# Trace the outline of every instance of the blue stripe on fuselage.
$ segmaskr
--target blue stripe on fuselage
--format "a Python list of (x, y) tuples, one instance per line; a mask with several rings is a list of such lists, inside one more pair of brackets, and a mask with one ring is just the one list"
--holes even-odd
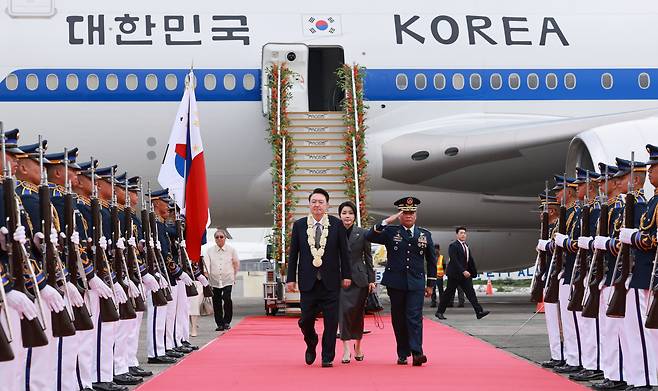
[[(372, 101), (496, 101), (583, 100), (658, 100), (658, 89), (651, 84), (646, 88), (640, 88), (639, 78), (642, 73), (646, 73), (650, 81), (658, 83), (658, 68), (572, 69), (367, 69), (365, 84), (365, 98)], [(23, 69), (13, 72), (18, 81), (18, 86), (13, 90), (8, 89), (6, 79), (0, 82), (0, 102), (55, 102), (78, 101), (94, 102), (113, 101), (140, 101), (144, 102), (167, 101), (179, 101), (183, 92), (186, 69)], [(196, 94), (198, 101), (260, 101), (261, 69), (195, 69), (198, 82)], [(612, 76), (613, 83), (610, 89), (602, 87), (602, 76), (607, 73)], [(164, 83), (168, 75), (173, 75), (177, 79), (176, 88), (168, 89)], [(77, 88), (70, 90), (67, 85), (67, 78), (70, 74), (77, 76)], [(87, 78), (98, 76), (98, 89), (92, 90), (87, 87)], [(26, 80), (34, 75), (39, 82), (35, 90), (28, 90)], [(147, 88), (146, 77), (152, 74), (157, 80), (157, 86), (151, 90)], [(500, 75), (502, 86), (498, 89), (492, 88), (491, 79), (494, 74)], [(528, 77), (531, 73), (537, 75), (538, 85), (536, 89), (529, 88)], [(512, 74), (518, 75), (520, 81), (518, 89), (511, 88), (509, 81)], [(108, 89), (107, 81), (113, 74), (119, 82), (115, 90)], [(126, 81), (132, 74), (137, 80), (137, 87), (132, 90), (128, 89)], [(453, 81), (458, 73), (463, 77), (464, 85), (461, 89), (455, 88)], [(400, 74), (406, 77), (406, 89), (400, 89), (395, 83)], [(58, 81), (57, 87), (52, 90), (45, 84), (49, 75)], [(575, 87), (567, 89), (565, 79), (571, 73), (575, 78)], [(477, 89), (470, 85), (472, 75), (479, 75), (481, 87)], [(424, 74), (425, 88), (417, 88), (414, 80)], [(442, 75), (445, 80), (443, 88), (434, 84), (436, 75)], [(215, 89), (207, 89), (205, 81), (207, 77), (215, 79)], [(556, 85), (554, 89), (548, 89), (547, 79), (555, 75)], [(226, 88), (224, 81), (232, 76), (236, 82)], [(254, 86), (244, 82), (250, 78)]]

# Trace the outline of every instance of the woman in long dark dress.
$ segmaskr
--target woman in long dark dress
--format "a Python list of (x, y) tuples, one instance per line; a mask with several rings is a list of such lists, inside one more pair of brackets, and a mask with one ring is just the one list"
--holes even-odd
[(341, 204), (338, 210), (339, 216), (347, 231), (352, 277), (352, 284), (347, 288), (340, 289), (339, 311), (340, 337), (343, 342), (343, 356), (341, 362), (345, 364), (350, 362), (350, 341), (354, 340), (354, 356), (357, 361), (363, 360), (364, 356), (361, 347), (364, 323), (364, 309), (368, 293), (375, 289), (375, 277), (371, 252), (371, 244), (365, 238), (366, 230), (355, 225), (356, 206), (352, 202), (348, 201)]

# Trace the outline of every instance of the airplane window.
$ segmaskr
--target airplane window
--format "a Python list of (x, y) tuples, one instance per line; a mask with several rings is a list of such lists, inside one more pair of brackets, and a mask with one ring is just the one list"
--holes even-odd
[(608, 89), (612, 88), (613, 84), (613, 76), (609, 73), (604, 73), (601, 77), (601, 83), (604, 89)]
[(513, 73), (509, 75), (508, 80), (509, 87), (514, 90), (518, 89), (520, 86), (520, 77), (518, 74), (514, 73)]
[(527, 81), (528, 87), (532, 90), (534, 90), (538, 88), (539, 86), (539, 79), (537, 74), (536, 73), (532, 73), (527, 76)]
[(650, 76), (646, 73), (642, 72), (638, 77), (638, 81), (639, 85), (642, 89), (647, 89), (650, 85)]
[(556, 74), (552, 73), (549, 73), (546, 77), (546, 84), (548, 88), (552, 90), (556, 88), (558, 83)]
[(414, 82), (415, 82), (415, 85), (416, 89), (420, 90), (424, 90), (426, 88), (427, 82), (426, 77), (424, 74), (420, 73), (416, 74)]
[(223, 80), (223, 84), (225, 89), (230, 91), (235, 89), (236, 85), (236, 80), (234, 75), (232, 74), (225, 74)]
[(118, 87), (118, 78), (116, 74), (108, 74), (106, 78), (106, 87), (108, 90), (113, 91), (117, 89)]
[(440, 73), (439, 73), (434, 76), (433, 80), (434, 88), (438, 90), (442, 90), (445, 88), (446, 80), (444, 75)]
[(400, 90), (406, 90), (408, 83), (407, 76), (404, 74), (398, 74), (396, 77), (396, 87)]
[(480, 75), (475, 73), (470, 75), (469, 82), (471, 89), (475, 90), (479, 90), (481, 87), (481, 77)]
[(204, 86), (206, 90), (211, 91), (215, 90), (216, 86), (216, 78), (214, 74), (205, 74), (204, 81)]
[(87, 88), (92, 91), (94, 91), (98, 89), (99, 85), (99, 79), (97, 75), (95, 74), (89, 74), (87, 77), (86, 82)]
[(243, 88), (247, 90), (253, 90), (255, 87), (256, 82), (255, 79), (254, 75), (250, 73), (248, 73), (243, 76)]
[(459, 73), (455, 73), (452, 77), (452, 84), (454, 89), (459, 90), (463, 89), (465, 82), (464, 77), (463, 75)]
[(502, 86), (502, 78), (500, 74), (496, 73), (495, 73), (491, 75), (490, 79), (490, 83), (491, 87), (495, 90), (499, 90)]
[(158, 85), (158, 80), (156, 75), (154, 74), (148, 74), (145, 80), (146, 88), (150, 91), (157, 89)]
[(77, 90), (79, 85), (78, 75), (74, 74), (68, 74), (66, 78), (66, 85), (68, 90), (73, 91)]
[(46, 87), (51, 91), (55, 91), (58, 87), (59, 81), (57, 75), (53, 74), (49, 74), (46, 78)]
[(5, 80), (5, 84), (8, 90), (13, 91), (17, 89), (18, 87), (18, 77), (14, 74), (12, 73), (7, 76)]
[(176, 75), (172, 74), (167, 74), (165, 78), (165, 87), (169, 90), (175, 90), (177, 87), (177, 79)]
[(126, 76), (125, 83), (127, 89), (133, 91), (137, 89), (138, 85), (138, 79), (136, 75), (134, 74), (130, 74)]
[(28, 74), (26, 78), (26, 86), (28, 90), (33, 91), (37, 89), (39, 85), (39, 81), (37, 75), (35, 74)]
[(564, 78), (564, 83), (566, 88), (572, 90), (570, 89), (574, 89), (576, 85), (576, 78), (575, 74), (571, 73), (567, 73)]

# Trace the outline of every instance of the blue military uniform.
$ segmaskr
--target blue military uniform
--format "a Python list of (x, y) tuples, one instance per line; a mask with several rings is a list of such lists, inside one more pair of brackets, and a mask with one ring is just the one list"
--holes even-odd
[[(376, 224), (366, 235), (366, 239), (374, 243), (386, 245), (388, 260), (381, 283), (387, 287), (387, 291), (391, 301), (392, 322), (396, 338), (399, 363), (406, 363), (406, 357), (414, 355), (414, 365), (418, 365), (419, 357), (424, 358), (422, 347), (422, 309), (425, 287), (432, 288), (436, 278), (436, 264), (437, 260), (431, 235), (428, 230), (415, 226), (411, 235), (404, 226)], [(401, 211), (415, 212), (420, 201), (413, 197), (406, 197), (394, 203)]]

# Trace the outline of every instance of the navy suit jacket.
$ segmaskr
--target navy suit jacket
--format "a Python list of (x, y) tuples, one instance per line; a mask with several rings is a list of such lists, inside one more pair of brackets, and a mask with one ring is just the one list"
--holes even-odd
[(471, 277), (475, 277), (477, 274), (477, 270), (470, 246), (469, 248), (469, 258), (467, 264), (466, 255), (460, 242), (456, 240), (449, 245), (449, 257), (450, 261), (447, 266), (446, 275), (450, 278), (464, 278), (463, 273), (464, 271), (468, 271), (471, 275)]
[(308, 242), (307, 229), (307, 216), (297, 220), (293, 225), (291, 237), (291, 243), (288, 261), (287, 282), (298, 282), (299, 291), (310, 291), (315, 283), (319, 269), (322, 282), (327, 290), (339, 290), (341, 285), (341, 279), (351, 279), (350, 256), (346, 230), (342, 222), (334, 216), (329, 216), (329, 223), (327, 240), (321, 266), (317, 268), (312, 264), (313, 258)]

